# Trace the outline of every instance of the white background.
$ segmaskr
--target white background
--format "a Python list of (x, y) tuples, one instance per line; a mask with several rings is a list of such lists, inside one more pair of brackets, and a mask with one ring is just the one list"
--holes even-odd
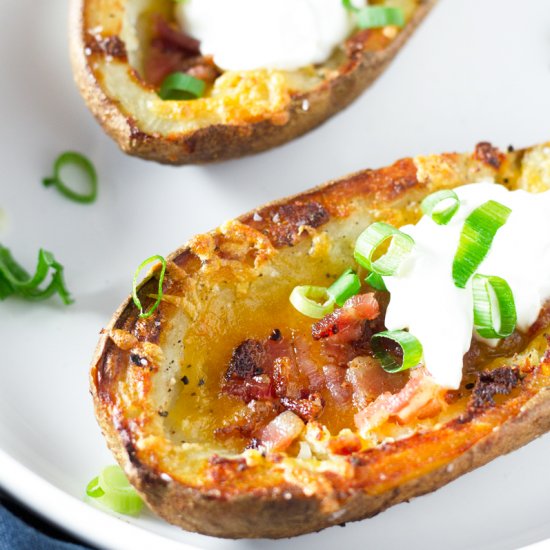
[[(284, 550), (298, 548), (322, 550), (352, 544), (373, 548), (513, 548), (550, 537), (548, 506), (550, 501), (549, 436), (458, 480), (434, 494), (394, 508), (373, 519), (287, 541), (229, 542), (185, 533), (147, 515), (133, 522), (148, 532), (96, 511), (80, 501), (87, 481), (111, 459), (96, 424), (87, 387), (87, 369), (100, 330), (129, 291), (133, 270), (148, 255), (169, 253), (195, 233), (206, 231), (254, 206), (362, 168), (382, 166), (406, 155), (471, 150), (478, 141), (489, 140), (499, 146), (526, 146), (550, 139), (550, 0), (443, 0), (379, 81), (351, 107), (305, 137), (256, 157), (205, 167), (168, 168), (124, 156), (92, 119), (73, 85), (66, 46), (66, 4), (61, 0), (41, 1), (1, 0), (0, 78), (0, 242), (9, 246), (22, 263), (32, 269), (39, 246), (53, 251), (66, 268), (67, 281), (77, 301), (67, 309), (54, 300), (35, 306), (12, 299), (0, 304), (0, 483), (49, 517), (97, 544), (119, 548), (159, 547), (157, 535), (183, 541), (197, 548)], [(85, 152), (94, 162), (100, 175), (100, 199), (93, 206), (79, 206), (40, 186), (41, 178), (48, 175), (56, 154), (69, 148)]]

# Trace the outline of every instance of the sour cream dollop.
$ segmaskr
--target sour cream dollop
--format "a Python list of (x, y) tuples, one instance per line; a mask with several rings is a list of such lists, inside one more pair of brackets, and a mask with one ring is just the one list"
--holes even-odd
[[(396, 275), (383, 278), (391, 297), (386, 316), (386, 325), (389, 330), (408, 329), (423, 345), (425, 367), (441, 386), (453, 389), (459, 388), (462, 376), (463, 357), (470, 347), (473, 331), (473, 303), (471, 278), (465, 289), (456, 288), (452, 275), (452, 265), (465, 219), (473, 210), (489, 200), (498, 201), (512, 210), (507, 222), (498, 230), (489, 252), (479, 267), (476, 273), (498, 276), (506, 280), (513, 291), (517, 313), (517, 328), (525, 332), (536, 320), (545, 301), (550, 298), (550, 191), (533, 195), (522, 190), (510, 191), (500, 185), (486, 182), (467, 185), (454, 189), (460, 200), (460, 208), (448, 225), (437, 225), (429, 216), (425, 216), (415, 225), (403, 226), (400, 230), (415, 239), (415, 247)], [(494, 346), (496, 341), (487, 341)]]
[(189, 0), (176, 6), (176, 16), (183, 30), (201, 42), (201, 54), (212, 55), (216, 64), (224, 70), (252, 70), (260, 68), (290, 70), (325, 61), (329, 57), (336, 46), (346, 39), (353, 27), (351, 14), (343, 7), (342, 0)]

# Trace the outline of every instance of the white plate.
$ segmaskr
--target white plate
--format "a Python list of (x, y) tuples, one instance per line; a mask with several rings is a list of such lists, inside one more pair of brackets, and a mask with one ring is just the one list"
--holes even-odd
[[(463, 478), (432, 494), (396, 507), (370, 520), (286, 541), (226, 541), (185, 533), (147, 514), (136, 520), (121, 520), (98, 511), (81, 501), (86, 482), (104, 465), (112, 461), (95, 422), (87, 386), (87, 369), (99, 332), (129, 290), (133, 269), (145, 258), (155, 253), (168, 253), (197, 232), (205, 231), (253, 206), (361, 168), (381, 166), (405, 155), (471, 149), (478, 140), (490, 140), (501, 147), (530, 145), (550, 138), (550, 7), (547, 0), (443, 0), (384, 76), (350, 108), (301, 140), (256, 157), (208, 167), (168, 168), (123, 156), (92, 120), (72, 83), (66, 45), (66, 6), (63, 0), (32, 2), (2, 0), (0, 113), (1, 117), (0, 241), (9, 246), (24, 265), (33, 266), (39, 246), (52, 250), (67, 267), (66, 277), (77, 302), (67, 309), (54, 300), (35, 306), (12, 299), (0, 304), (0, 483), (40, 513), (92, 543), (108, 548), (168, 548), (177, 540), (192, 548), (285, 550), (295, 548), (323, 550), (356, 543), (373, 548), (514, 548), (550, 537), (548, 514), (550, 437), (546, 437)], [(41, 178), (48, 175), (55, 155), (68, 148), (83, 151), (94, 160), (101, 177), (100, 199), (92, 206), (75, 205), (41, 186)]]

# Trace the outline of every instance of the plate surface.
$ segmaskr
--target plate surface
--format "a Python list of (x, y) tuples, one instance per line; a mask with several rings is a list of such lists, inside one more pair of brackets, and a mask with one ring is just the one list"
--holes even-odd
[[(107, 548), (181, 548), (243, 550), (327, 549), (359, 543), (374, 548), (421, 547), (425, 550), (445, 548), (512, 549), (550, 537), (548, 513), (550, 439), (549, 435), (456, 481), (435, 493), (396, 507), (370, 520), (286, 541), (225, 541), (182, 532), (148, 514), (131, 521), (102, 513), (81, 501), (86, 482), (104, 465), (112, 462), (94, 418), (88, 390), (87, 369), (100, 330), (130, 289), (132, 271), (145, 258), (156, 253), (167, 254), (192, 236), (269, 200), (300, 191), (331, 178), (366, 167), (378, 167), (408, 155), (472, 149), (477, 141), (488, 140), (499, 146), (525, 146), (550, 139), (550, 8), (546, 0), (443, 0), (381, 79), (351, 107), (309, 135), (283, 147), (251, 158), (207, 167), (168, 168), (123, 156), (92, 120), (72, 83), (66, 44), (66, 1), (33, 2), (2, 0), (3, 31), (0, 35), (0, 65), (3, 71), (0, 92), (2, 171), (0, 182), (0, 241), (10, 247), (21, 262), (32, 269), (39, 246), (51, 250), (66, 267), (66, 277), (77, 302), (67, 309), (54, 300), (33, 306), (13, 299), (0, 304), (1, 361), (0, 366), (0, 484), (45, 516), (88, 541)], [(100, 200), (90, 207), (75, 204), (40, 186), (58, 152), (69, 149), (83, 151), (94, 161), (100, 175)]]

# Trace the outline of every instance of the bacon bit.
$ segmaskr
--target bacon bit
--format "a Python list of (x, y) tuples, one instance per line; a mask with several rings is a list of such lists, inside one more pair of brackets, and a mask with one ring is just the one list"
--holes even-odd
[(368, 404), (383, 393), (388, 392), (393, 394), (400, 391), (406, 384), (408, 377), (408, 373), (404, 372), (392, 374), (388, 373), (382, 369), (379, 363), (375, 358), (366, 356), (358, 356), (350, 362), (346, 374), (346, 380), (351, 386), (353, 390), (353, 403), (358, 410), (365, 408)]
[(302, 432), (305, 426), (304, 422), (295, 414), (290, 411), (284, 411), (274, 419), (262, 430), (259, 438), (263, 446), (270, 452), (278, 452), (283, 451), (289, 447), (292, 443)]
[(161, 16), (157, 14), (154, 17), (154, 30), (158, 40), (162, 41), (163, 46), (168, 49), (169, 48), (186, 51), (189, 54), (196, 55), (200, 55), (200, 42), (170, 24)]
[(274, 395), (272, 379), (267, 375), (259, 375), (247, 380), (230, 380), (224, 383), (222, 390), (226, 394), (235, 396), (241, 399), (246, 403), (254, 400), (271, 399)]
[(361, 450), (362, 448), (362, 444), (361, 439), (357, 435), (347, 429), (345, 432), (341, 433), (336, 437), (331, 439), (328, 446), (330, 453), (338, 455), (350, 455)]
[(338, 335), (336, 340), (341, 343), (356, 340), (361, 336), (363, 329), (362, 321), (376, 319), (380, 312), (378, 303), (373, 293), (368, 293), (354, 296), (346, 301), (343, 306), (314, 324), (312, 328), (312, 337), (317, 340)]
[(262, 343), (256, 340), (247, 339), (234, 349), (232, 355), (229, 366), (225, 374), (225, 380), (232, 380), (238, 379), (242, 380), (257, 376), (263, 373), (263, 365), (266, 353)]
[(323, 371), (325, 378), (326, 386), (337, 404), (339, 405), (343, 405), (349, 401), (351, 394), (349, 385), (346, 381), (346, 369), (344, 368), (332, 365), (326, 365), (323, 367)]
[(285, 356), (286, 357), (279, 357), (275, 359), (273, 369), (273, 380), (275, 393), (277, 397), (288, 397), (294, 399), (300, 398), (302, 394), (302, 388), (306, 387), (305, 379), (303, 380), (295, 365), (290, 358)]
[(356, 414), (354, 418), (357, 428), (364, 434), (386, 422), (391, 417), (395, 417), (402, 423), (406, 423), (415, 418), (426, 418), (438, 413), (445, 403), (444, 398), (445, 389), (437, 385), (424, 368), (411, 371), (411, 375), (409, 380), (402, 390), (395, 394), (388, 392), (383, 393), (365, 408)]
[(306, 422), (314, 420), (322, 413), (324, 406), (324, 402), (319, 393), (311, 393), (306, 399), (293, 399), (286, 397), (282, 397), (280, 400), (282, 406), (286, 409), (295, 413), (302, 418)]
[(294, 338), (294, 350), (298, 369), (306, 376), (309, 382), (309, 390), (314, 391), (320, 391), (324, 386), (324, 377), (322, 372), (311, 358), (311, 353), (310, 348), (305, 339), (298, 336)]
[(218, 439), (225, 440), (232, 437), (249, 438), (258, 433), (262, 427), (275, 418), (280, 411), (279, 407), (276, 403), (269, 401), (259, 401), (253, 400), (248, 403), (246, 410), (234, 417), (231, 422), (215, 430), (214, 434)]

